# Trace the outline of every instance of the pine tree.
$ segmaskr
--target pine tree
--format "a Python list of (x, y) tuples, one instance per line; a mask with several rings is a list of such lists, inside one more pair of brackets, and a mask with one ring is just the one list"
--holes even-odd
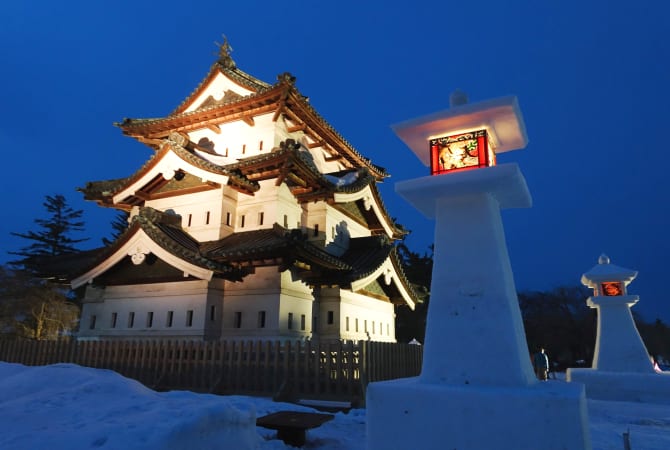
[(109, 246), (128, 228), (128, 224), (129, 212), (122, 211), (117, 214), (111, 224), (112, 226), (112, 234), (111, 238), (102, 237), (102, 241), (105, 246)]
[(46, 219), (35, 219), (35, 223), (42, 229), (38, 231), (28, 231), (27, 233), (11, 232), (11, 234), (33, 242), (19, 251), (7, 253), (23, 257), (21, 259), (8, 262), (13, 268), (26, 270), (32, 273), (38, 273), (40, 262), (44, 257), (55, 256), (77, 252), (76, 244), (87, 240), (86, 238), (74, 239), (70, 237), (70, 233), (83, 231), (84, 223), (81, 219), (84, 210), (75, 210), (70, 207), (63, 195), (58, 194), (54, 196), (47, 196), (43, 205), (50, 216)]

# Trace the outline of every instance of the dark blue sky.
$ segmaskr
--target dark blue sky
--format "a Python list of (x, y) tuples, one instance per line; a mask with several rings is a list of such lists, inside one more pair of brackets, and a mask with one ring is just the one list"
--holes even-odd
[(667, 132), (670, 115), (670, 3), (664, 0), (618, 1), (420, 1), (396, 4), (387, 1), (287, 2), (161, 1), (121, 0), (113, 2), (35, 0), (3, 3), (0, 7), (0, 140), (5, 158), (4, 176), (0, 178), (6, 212), (0, 226), (1, 262), (11, 259), (6, 250), (17, 250), (28, 243), (10, 236), (9, 232), (36, 229), (33, 219), (44, 217), (43, 196), (63, 193), (73, 207), (84, 209), (89, 247), (98, 246), (102, 236), (109, 236), (114, 213), (83, 201), (76, 189), (89, 181), (128, 176), (150, 157), (150, 149), (123, 135), (112, 123), (127, 117), (157, 117), (169, 114), (205, 77), (224, 33), (234, 49), (233, 57), (241, 69), (271, 84), (285, 70), (297, 77), (297, 86), (324, 118), (361, 152), (393, 175), (380, 187), (389, 212), (413, 232), (407, 243), (421, 253), (433, 242), (433, 226), (394, 193), (394, 182), (426, 175), (428, 171), (392, 132), (389, 125), (447, 108), (449, 95), (456, 87), (465, 91), (473, 102), (508, 95), (518, 96), (529, 138), (528, 148), (499, 155), (499, 163), (518, 162), (526, 178), (535, 203), (532, 209), (512, 210), (502, 213), (518, 290), (547, 290), (557, 286), (578, 284), (582, 273), (594, 266), (600, 253), (607, 253), (615, 264), (640, 271), (628, 292), (642, 296), (635, 309), (649, 320), (659, 316), (670, 323), (670, 304), (664, 286), (669, 275), (670, 183), (666, 174)]

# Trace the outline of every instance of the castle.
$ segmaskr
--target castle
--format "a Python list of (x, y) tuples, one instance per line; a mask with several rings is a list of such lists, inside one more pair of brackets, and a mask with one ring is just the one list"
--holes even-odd
[(375, 184), (389, 175), (362, 155), (320, 116), (295, 86), (295, 78), (286, 72), (270, 85), (240, 70), (231, 57), (229, 45), (221, 44), (218, 57), (201, 83), (172, 113), (162, 118), (126, 119), (116, 124), (124, 134), (153, 149), (153, 156), (130, 177), (88, 183), (81, 190), (87, 200), (129, 213), (129, 227), (110, 245), (91, 253), (86, 266), (70, 279), (72, 288), (86, 286), (78, 339), (324, 339), (369, 340), (395, 342), (395, 307), (402, 304), (413, 308), (417, 299), (402, 269), (393, 243), (406, 233), (390, 219)]

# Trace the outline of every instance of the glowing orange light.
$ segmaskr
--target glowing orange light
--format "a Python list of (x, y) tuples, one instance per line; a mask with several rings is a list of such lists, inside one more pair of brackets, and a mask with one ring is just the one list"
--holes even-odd
[(621, 282), (602, 282), (601, 285), (601, 291), (603, 296), (618, 296), (623, 295), (623, 287)]
[(458, 170), (486, 167), (495, 165), (495, 153), (489, 148), (488, 138), (486, 130), (475, 131), (456, 135), (435, 138), (430, 140), (431, 162), (431, 175), (435, 175)]

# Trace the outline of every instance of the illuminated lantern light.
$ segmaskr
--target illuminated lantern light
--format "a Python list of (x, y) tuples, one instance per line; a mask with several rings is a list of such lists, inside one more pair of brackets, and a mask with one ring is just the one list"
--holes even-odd
[(635, 279), (637, 272), (632, 270), (619, 267), (610, 263), (609, 256), (602, 254), (598, 260), (598, 265), (593, 268), (582, 276), (582, 283), (593, 290), (593, 297), (612, 297), (627, 296), (627, 285)]
[(468, 103), (467, 97), (457, 90), (450, 98), (450, 108), (391, 126), (395, 133), (412, 151), (424, 165), (430, 168), (430, 175), (439, 175), (472, 169), (483, 169), (496, 165), (497, 155), (504, 152), (525, 148), (528, 141), (522, 115), (516, 97), (512, 96), (498, 98), (475, 103)]
[(487, 167), (495, 165), (495, 153), (489, 144), (488, 134), (486, 130), (479, 130), (471, 132), (458, 134), (457, 135), (434, 138), (430, 140), (431, 164), (431, 175), (436, 175), (452, 171), (476, 168)]
[(594, 289), (594, 295), (613, 296), (620, 296), (625, 294), (625, 288), (621, 282), (604, 282), (600, 284), (599, 289)]

